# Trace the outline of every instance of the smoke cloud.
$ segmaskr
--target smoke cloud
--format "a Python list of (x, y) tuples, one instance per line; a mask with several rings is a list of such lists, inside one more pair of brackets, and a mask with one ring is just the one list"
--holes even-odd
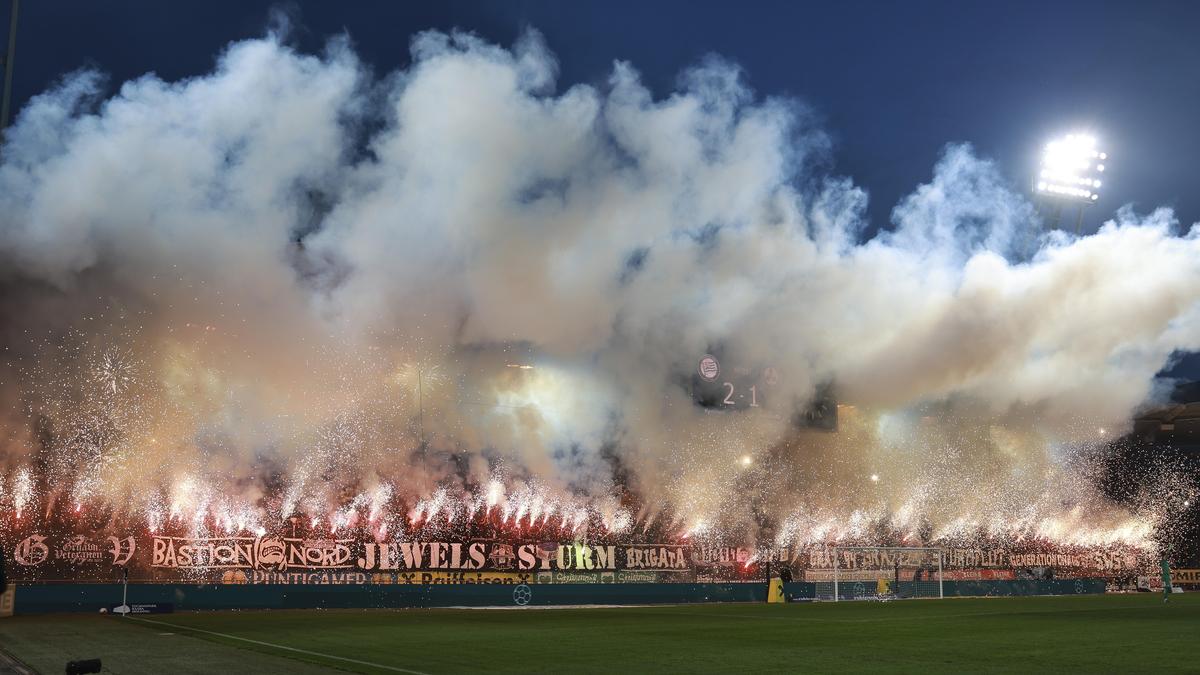
[[(886, 228), (864, 222), (867, 193), (847, 178), (823, 174), (831, 144), (802, 104), (751, 92), (736, 65), (714, 57), (681, 74), (676, 92), (656, 99), (630, 63), (615, 63), (606, 83), (558, 88), (555, 56), (532, 30), (509, 49), (461, 33), (417, 35), (409, 68), (377, 79), (343, 39), (316, 55), (298, 53), (279, 35), (229, 45), (210, 74), (172, 83), (147, 74), (109, 95), (99, 73), (76, 72), (28, 104), (6, 137), (0, 168), (0, 503), (40, 519), (71, 508), (156, 526), (268, 528), (297, 513), (342, 526), (458, 517), (493, 507), (570, 529), (741, 537), (766, 526), (782, 541), (873, 537), (880, 527), (924, 539), (991, 534), (1087, 543), (1148, 540), (1156, 515), (1117, 508), (1088, 486), (1095, 449), (1157, 391), (1155, 376), (1177, 351), (1200, 349), (1200, 228), (1183, 232), (1169, 208), (1142, 214), (1123, 208), (1089, 237), (1042, 231), (1036, 210), (995, 166), (964, 143), (947, 145), (930, 178), (897, 205)], [(777, 371), (760, 411), (714, 412), (694, 404), (690, 388), (697, 361), (717, 352), (724, 367)], [(802, 429), (792, 417), (829, 386), (841, 405), (837, 433)]]

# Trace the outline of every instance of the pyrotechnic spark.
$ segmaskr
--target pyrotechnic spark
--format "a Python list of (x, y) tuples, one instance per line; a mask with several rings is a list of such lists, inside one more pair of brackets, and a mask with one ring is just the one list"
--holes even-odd
[(448, 383), (449, 379), (440, 363), (432, 362), (409, 362), (402, 365), (396, 374), (396, 382), (408, 388), (413, 397), (419, 394), (427, 395), (435, 393)]
[(127, 353), (122, 353), (114, 350), (105, 352), (99, 357), (94, 372), (95, 379), (101, 385), (101, 389), (110, 395), (114, 396), (128, 389), (133, 381), (133, 370), (130, 364), (131, 356)]
[(27, 467), (21, 467), (15, 473), (13, 479), (12, 491), (14, 503), (14, 507), (17, 518), (21, 518), (26, 506), (30, 503), (34, 496), (33, 489), (34, 483), (32, 475), (30, 471)]
[[(369, 530), (378, 537), (495, 535), (500, 527), (531, 537), (627, 540), (682, 537), (753, 544), (774, 526), (776, 545), (1003, 540), (1148, 547), (1194, 489), (1173, 483), (1121, 507), (1080, 487), (1094, 461), (1078, 458), (1077, 446), (1114, 436), (1168, 358), (1194, 335), (1200, 238), (1172, 236), (1172, 215), (1120, 213), (1095, 236), (1051, 239), (1030, 258), (1012, 254), (1013, 238), (1037, 224), (1034, 212), (987, 160), (963, 146), (948, 147), (931, 180), (896, 207), (893, 228), (861, 221), (863, 193), (849, 181), (804, 173), (810, 151), (826, 144), (785, 101), (758, 101), (727, 66), (706, 64), (687, 74), (685, 88), (660, 101), (623, 65), (603, 90), (579, 86), (553, 95), (554, 58), (532, 37), (516, 54), (469, 37), (426, 34), (403, 76), (372, 81), (344, 48), (308, 58), (270, 39), (231, 44), (217, 72), (168, 86), (149, 77), (120, 90), (120, 104), (77, 115), (78, 93), (95, 87), (82, 75), (43, 95), (18, 122), (0, 174), (0, 263), (5, 307), (39, 307), (53, 287), (51, 310), (5, 314), (3, 401), (22, 401), (13, 448), (3, 447), (14, 513), (71, 519), (136, 510), (151, 531), (239, 533)], [(818, 435), (791, 425), (792, 409), (828, 381), (842, 397), (838, 432)], [(720, 344), (720, 410), (703, 409), (691, 399), (696, 361)], [(144, 150), (145, 138), (239, 151), (214, 167), (202, 153), (169, 156)], [(89, 213), (88, 237), (57, 209), (63, 184)], [(428, 116), (450, 92), (479, 102), (457, 116)], [(114, 151), (135, 167), (103, 184), (79, 179), (107, 169)], [(234, 111), (195, 103), (269, 90)], [(1126, 300), (1131, 272), (1144, 295), (1173, 301), (1136, 307)], [(376, 85), (395, 104), (382, 112), (359, 98)], [(738, 374), (770, 364), (773, 382)], [(129, 128), (121, 106), (145, 110)], [(371, 138), (347, 138), (349, 129), (379, 129)], [(296, 228), (296, 213), (314, 214), (314, 223)], [(279, 118), (297, 122), (263, 134)], [(170, 212), (170, 237), (156, 229)]]
[(368, 520), (373, 523), (378, 522), (384, 515), (384, 510), (391, 499), (393, 495), (393, 486), (389, 483), (383, 483), (372, 491), (370, 497), (370, 508)]
[(502, 483), (497, 480), (493, 479), (488, 482), (486, 497), (487, 507), (489, 511), (504, 499), (504, 489)]
[(432, 521), (439, 512), (444, 508), (449, 508), (450, 502), (448, 492), (443, 488), (436, 491), (430, 498), (419, 501), (414, 509), (410, 512), (409, 517), (410, 521), (415, 524), (424, 521)]

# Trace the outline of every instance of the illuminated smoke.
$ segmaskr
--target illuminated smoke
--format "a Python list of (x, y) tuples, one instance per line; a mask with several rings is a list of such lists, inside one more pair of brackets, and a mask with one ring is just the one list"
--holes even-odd
[[(409, 69), (376, 80), (342, 40), (318, 56), (297, 53), (275, 36), (232, 44), (210, 74), (173, 84), (145, 75), (106, 98), (98, 74), (79, 71), (28, 104), (7, 136), (0, 168), (0, 396), (9, 501), (24, 514), (42, 491), (72, 503), (132, 512), (150, 528), (254, 532), (299, 520), (334, 531), (368, 524), (376, 535), (485, 517), (582, 536), (593, 526), (629, 537), (658, 528), (672, 536), (749, 539), (770, 521), (780, 542), (880, 538), (881, 528), (915, 538), (1029, 537), (1068, 542), (1147, 541), (1156, 522), (1153, 507), (1126, 513), (1089, 488), (1078, 453), (1097, 444), (1096, 428), (1121, 429), (1133, 408), (1155, 394), (1155, 377), (1176, 351), (1200, 348), (1200, 236), (1181, 235), (1169, 209), (1140, 215), (1124, 208), (1091, 237), (1040, 233), (1033, 210), (992, 164), (965, 145), (947, 145), (929, 180), (896, 206), (891, 226), (867, 240), (866, 192), (845, 178), (819, 173), (830, 142), (796, 101), (756, 97), (733, 64), (711, 59), (682, 74), (678, 92), (655, 100), (631, 64), (617, 62), (603, 85), (556, 89), (556, 61), (535, 31), (507, 50), (463, 34), (429, 32), (414, 38)], [(698, 357), (718, 346), (725, 364), (779, 369), (772, 412), (708, 413), (692, 403), (686, 387)], [(844, 406), (838, 434), (796, 430), (788, 417), (829, 382)]]

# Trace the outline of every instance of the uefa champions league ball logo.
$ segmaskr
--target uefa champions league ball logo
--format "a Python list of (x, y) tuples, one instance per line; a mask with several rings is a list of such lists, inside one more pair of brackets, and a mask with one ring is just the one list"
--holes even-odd
[(513, 600), (517, 605), (524, 606), (530, 602), (532, 597), (532, 590), (527, 584), (520, 584), (513, 589)]
[(709, 354), (707, 354), (700, 359), (698, 370), (699, 375), (705, 380), (710, 382), (715, 380), (720, 375), (720, 368), (719, 363), (715, 357)]

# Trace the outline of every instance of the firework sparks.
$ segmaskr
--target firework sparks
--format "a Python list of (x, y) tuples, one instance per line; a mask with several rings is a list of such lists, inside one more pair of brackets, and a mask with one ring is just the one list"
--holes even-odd
[[(1065, 546), (1158, 546), (1198, 492), (1188, 479), (1154, 477), (1104, 492), (1098, 479), (1164, 364), (1198, 333), (1200, 238), (1175, 236), (1172, 214), (1122, 212), (1094, 236), (1047, 239), (1032, 257), (1012, 254), (1012, 233), (1038, 226), (1033, 210), (989, 161), (964, 146), (949, 146), (930, 179), (897, 206), (891, 229), (862, 221), (862, 189), (818, 174), (805, 154), (827, 142), (783, 102), (759, 100), (732, 74), (705, 63), (662, 102), (623, 65), (609, 88), (550, 93), (554, 59), (533, 35), (519, 54), (455, 35), (423, 38), (412, 70), (376, 82), (347, 56), (305, 57), (269, 39), (232, 44), (218, 72), (176, 84), (124, 88), (121, 102), (145, 110), (134, 130), (113, 105), (75, 116), (77, 79), (39, 99), (62, 105), (32, 108), (12, 132), (33, 139), (6, 150), (0, 188), (9, 205), (0, 234), (5, 331), (0, 348), (2, 500), (24, 528), (35, 518), (63, 531), (89, 523), (136, 523), (154, 533), (332, 538), (367, 533), (381, 541), (427, 536), (629, 541), (677, 540), (794, 547), (835, 543), (1050, 542)], [(213, 166), (198, 152), (163, 160), (131, 139), (148, 137), (239, 151)], [(239, 101), (249, 81), (291, 88), (213, 119), (203, 96)], [(90, 213), (86, 228), (55, 210), (65, 184)], [(428, 118), (448, 93), (481, 98), (460, 116)], [(1127, 279), (1137, 276), (1141, 294), (1172, 301), (1131, 309)], [(838, 415), (836, 430), (811, 425), (820, 407)], [(398, 102), (384, 113), (358, 99), (377, 85), (375, 100)], [(111, 178), (102, 193), (71, 171)], [(111, 172), (113, 152), (134, 164), (129, 174)], [(720, 391), (714, 403), (697, 393), (708, 383)], [(297, 121), (265, 135), (278, 118)]]

